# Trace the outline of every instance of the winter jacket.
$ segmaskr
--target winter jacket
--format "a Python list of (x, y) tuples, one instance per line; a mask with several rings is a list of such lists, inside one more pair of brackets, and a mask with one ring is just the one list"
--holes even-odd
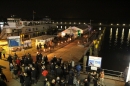
[(48, 71), (47, 70), (43, 70), (42, 74), (45, 78), (48, 74)]

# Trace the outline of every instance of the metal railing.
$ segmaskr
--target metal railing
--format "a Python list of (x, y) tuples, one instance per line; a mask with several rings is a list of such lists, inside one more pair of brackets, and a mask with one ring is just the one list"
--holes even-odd
[[(119, 71), (112, 70), (106, 69), (101, 69), (102, 70), (105, 72), (105, 78), (110, 79), (116, 80), (119, 81), (124, 81), (124, 79), (123, 72)], [(83, 73), (88, 72), (93, 72), (95, 70), (91, 70), (90, 66), (85, 66), (86, 70), (83, 70), (82, 71)], [(84, 69), (84, 67), (82, 63), (80, 63), (80, 64), (82, 68), (83, 69)], [(97, 68), (97, 72), (100, 72), (98, 70)], [(88, 69), (88, 70), (87, 71), (87, 69)], [(99, 69), (99, 70), (100, 70), (100, 69)]]
[(124, 81), (124, 79), (123, 72), (119, 71), (117, 71), (113, 70), (103, 69), (105, 73), (105, 75), (112, 76), (110, 77), (106, 77), (109, 78), (114, 79), (122, 81)]

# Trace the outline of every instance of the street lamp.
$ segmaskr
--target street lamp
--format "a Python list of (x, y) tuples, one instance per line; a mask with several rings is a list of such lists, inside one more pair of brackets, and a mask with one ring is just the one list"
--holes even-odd
[(91, 24), (92, 26), (91, 21), (94, 21), (90, 19), (90, 23), (89, 30), (89, 38), (90, 36), (91, 26)]

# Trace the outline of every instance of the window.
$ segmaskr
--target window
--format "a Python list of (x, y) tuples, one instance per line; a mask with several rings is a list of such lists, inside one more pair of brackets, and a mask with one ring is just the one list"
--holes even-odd
[(29, 31), (31, 31), (30, 27), (28, 30)]

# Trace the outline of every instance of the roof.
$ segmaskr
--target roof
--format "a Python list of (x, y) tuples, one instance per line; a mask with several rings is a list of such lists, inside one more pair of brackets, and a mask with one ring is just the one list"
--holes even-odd
[(43, 39), (44, 40), (50, 38), (54, 38), (56, 36), (54, 35), (42, 35), (44, 36), (40, 36), (32, 38), (30, 39)]

